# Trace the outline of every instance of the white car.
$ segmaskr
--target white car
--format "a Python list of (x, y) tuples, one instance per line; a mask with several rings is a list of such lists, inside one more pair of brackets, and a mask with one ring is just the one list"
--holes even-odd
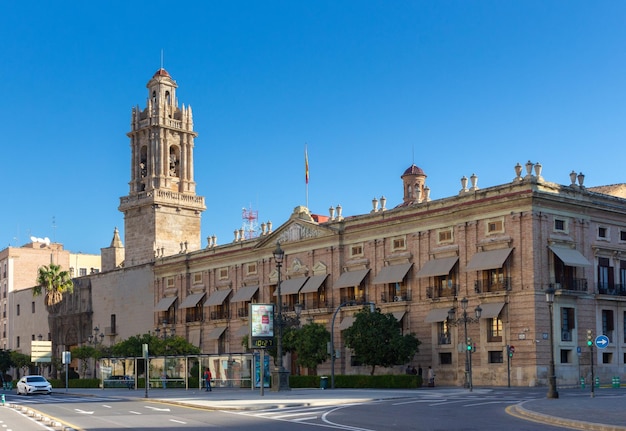
[(52, 385), (43, 376), (37, 375), (28, 375), (30, 376), (25, 376), (20, 379), (17, 384), (17, 395), (28, 395), (32, 394), (41, 393), (50, 395), (52, 392)]

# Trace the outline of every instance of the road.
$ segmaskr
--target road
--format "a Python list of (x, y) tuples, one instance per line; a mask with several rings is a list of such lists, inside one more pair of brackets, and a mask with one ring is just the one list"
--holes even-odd
[[(519, 431), (555, 431), (561, 429), (512, 417), (505, 412), (506, 407), (524, 400), (544, 396), (543, 392), (507, 390), (497, 390), (451, 393), (447, 391), (424, 391), (410, 397), (334, 406), (312, 406), (271, 408), (264, 410), (234, 411), (212, 411), (158, 402), (141, 398), (124, 399), (106, 396), (86, 397), (63, 395), (20, 397), (9, 395), (9, 402), (28, 405), (37, 410), (62, 420), (78, 429), (100, 431), (127, 429), (143, 431), (178, 429), (188, 431), (212, 429), (268, 431), (273, 430), (328, 429), (358, 431), (380, 431), (393, 429), (431, 431), (479, 430), (483, 431), (500, 430), (507, 428)], [(30, 428), (14, 428), (21, 431), (41, 429), (34, 426)]]

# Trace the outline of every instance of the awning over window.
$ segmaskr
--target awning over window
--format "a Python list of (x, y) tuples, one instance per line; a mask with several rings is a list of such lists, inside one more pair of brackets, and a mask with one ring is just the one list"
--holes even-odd
[(574, 249), (554, 246), (549, 246), (550, 250), (567, 266), (574, 266), (578, 267), (583, 266), (592, 266), (592, 264), (578, 251)]
[(360, 285), (370, 270), (368, 269), (362, 269), (364, 270), (349, 271), (342, 273), (338, 280), (334, 283), (333, 287), (338, 288), (355, 287)]
[[(281, 287), (281, 295), (297, 294), (300, 290), (306, 281), (307, 281), (308, 277), (301, 277), (299, 278), (283, 280), (282, 279), (280, 289)], [(278, 292), (277, 288), (274, 293), (274, 296), (277, 296)]]
[(504, 305), (504, 302), (497, 302), (499, 303), (494, 303), (480, 304), (480, 308), (482, 309), (481, 314), (481, 318), (497, 318), (499, 315)]
[(227, 328), (226, 326), (222, 327), (216, 327), (210, 330), (208, 334), (207, 333), (207, 338), (210, 340), (215, 340), (219, 339)]
[(189, 295), (185, 298), (179, 307), (179, 308), (183, 309), (188, 308), (192, 308), (196, 306), (203, 298), (205, 295), (204, 291), (201, 293), (197, 293)]
[(215, 306), (222, 305), (225, 300), (228, 296), (231, 293), (232, 289), (228, 288), (227, 289), (217, 290), (210, 294), (210, 295), (204, 304), (204, 306)]
[(200, 329), (198, 328), (196, 329), (191, 329), (189, 332), (189, 343), (194, 345), (195, 346), (199, 346), (200, 344)]
[(458, 256), (453, 256), (455, 257), (450, 257), (437, 259), (433, 259), (425, 263), (423, 267), (419, 271), (417, 274), (417, 277), (431, 277), (448, 275), (458, 260)]
[(395, 311), (393, 312), (392, 313), (394, 317), (395, 317), (398, 322), (401, 322), (402, 319), (406, 313), (405, 311)]
[(300, 291), (302, 293), (308, 293), (317, 292), (328, 276), (327, 273), (323, 275), (317, 275), (310, 277)]
[(513, 249), (511, 248), (503, 248), (505, 249), (489, 250), (491, 251), (480, 252), (473, 255), (466, 269), (466, 272), (473, 271), (478, 271), (490, 269), (501, 268)]
[(448, 314), (449, 308), (440, 308), (438, 309), (434, 309), (429, 312), (424, 321), (427, 323), (433, 323), (442, 322), (446, 320), (448, 316)]
[(177, 296), (173, 296), (169, 297), (165, 297), (160, 300), (155, 307), (155, 311), (159, 312), (166, 311), (173, 305), (177, 298)]
[(236, 291), (231, 299), (231, 302), (246, 302), (251, 300), (258, 290), (260, 286), (245, 286), (241, 287)]
[(345, 316), (340, 323), (339, 328), (340, 331), (348, 328), (351, 327), (354, 322), (355, 318), (352, 316)]
[(411, 267), (413, 263), (409, 263), (405, 264), (397, 265), (392, 265), (384, 267), (380, 271), (373, 281), (374, 284), (383, 284), (401, 282), (404, 278)]

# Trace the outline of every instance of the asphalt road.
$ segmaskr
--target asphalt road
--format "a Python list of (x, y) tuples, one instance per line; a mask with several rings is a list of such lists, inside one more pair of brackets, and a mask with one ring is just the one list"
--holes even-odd
[[(78, 397), (62, 395), (23, 397), (9, 396), (9, 401), (30, 405), (37, 410), (62, 420), (78, 429), (98, 431), (129, 429), (142, 431), (178, 429), (187, 431), (212, 429), (239, 430), (262, 430), (339, 429), (354, 431), (411, 430), (437, 431), (478, 430), (484, 431), (510, 429), (518, 431), (555, 431), (562, 428), (527, 421), (508, 415), (505, 411), (505, 407), (540, 395), (527, 391), (497, 390), (483, 393), (479, 391), (448, 395), (433, 392), (431, 396), (419, 396), (334, 406), (310, 406), (271, 408), (264, 410), (234, 411), (213, 411), (161, 403), (140, 398), (126, 399), (105, 396), (89, 397)], [(21, 431), (41, 429), (33, 426), (32, 428), (15, 428)]]

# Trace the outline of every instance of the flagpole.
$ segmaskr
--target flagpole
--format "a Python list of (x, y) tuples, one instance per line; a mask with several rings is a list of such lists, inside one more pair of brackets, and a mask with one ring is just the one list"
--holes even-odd
[(306, 204), (306, 208), (309, 209), (308, 189), (309, 177), (308, 153), (307, 145), (305, 142), (305, 192)]

